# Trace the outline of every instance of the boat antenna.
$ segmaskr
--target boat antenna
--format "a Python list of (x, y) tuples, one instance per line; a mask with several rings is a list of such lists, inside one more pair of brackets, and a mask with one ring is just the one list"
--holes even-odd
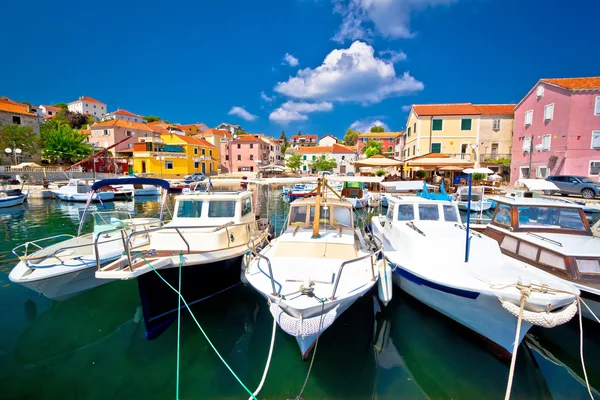
[(468, 192), (467, 207), (467, 213), (466, 234), (466, 238), (465, 257), (465, 261), (467, 264), (469, 260), (470, 244), (470, 235), (469, 237), (470, 229), (470, 216), (471, 208), (472, 186), (472, 172), (470, 172), (468, 180), (469, 184)]

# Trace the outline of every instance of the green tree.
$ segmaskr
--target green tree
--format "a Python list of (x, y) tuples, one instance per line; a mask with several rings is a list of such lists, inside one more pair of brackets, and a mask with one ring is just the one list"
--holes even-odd
[(344, 144), (347, 145), (352, 146), (356, 144), (357, 139), (360, 134), (360, 132), (352, 129), (348, 129), (344, 137)]
[(370, 132), (376, 132), (378, 133), (383, 132), (385, 131), (383, 127), (381, 126), (373, 126), (370, 128)]
[(58, 123), (53, 128), (48, 130), (45, 134), (44, 141), (44, 149), (42, 156), (49, 159), (53, 163), (60, 159), (68, 165), (81, 160), (91, 155), (93, 150), (91, 145), (87, 141), (87, 136), (78, 132), (66, 123)]
[(286, 166), (295, 172), (299, 170), (302, 165), (303, 161), (302, 157), (300, 154), (294, 153), (296, 154), (291, 154), (289, 158), (286, 161)]
[(367, 158), (369, 158), (375, 155), (381, 154), (382, 152), (382, 145), (380, 141), (370, 140), (369, 140), (365, 146), (363, 148), (363, 154), (365, 154)]
[(13, 149), (17, 148), (21, 150), (23, 154), (35, 154), (39, 153), (40, 139), (38, 135), (34, 133), (32, 127), (24, 126), (13, 124), (7, 124), (0, 126), (0, 148), (4, 154), (4, 149), (8, 148)]
[(320, 171), (330, 171), (337, 166), (336, 160), (332, 158), (328, 159), (325, 155), (321, 155), (320, 157), (315, 160), (311, 163), (311, 169), (312, 169), (317, 172)]
[(161, 118), (157, 116), (153, 116), (152, 115), (148, 116), (145, 116), (141, 118), (148, 123), (152, 122), (161, 121)]
[(68, 105), (66, 103), (62, 102), (61, 103), (53, 104), (54, 107), (58, 107), (64, 110), (65, 111), (69, 110), (68, 109)]
[(237, 135), (245, 135), (249, 134), (244, 130), (243, 129), (239, 130), (236, 134)]

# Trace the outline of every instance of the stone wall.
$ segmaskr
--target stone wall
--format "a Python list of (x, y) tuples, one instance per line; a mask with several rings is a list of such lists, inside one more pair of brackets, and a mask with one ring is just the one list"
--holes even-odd
[(20, 126), (28, 126), (32, 127), (34, 132), (39, 134), (39, 117), (36, 115), (29, 115), (12, 113), (4, 111), (0, 111), (0, 125), (7, 124), (13, 124), (13, 116), (20, 117), (21, 122)]

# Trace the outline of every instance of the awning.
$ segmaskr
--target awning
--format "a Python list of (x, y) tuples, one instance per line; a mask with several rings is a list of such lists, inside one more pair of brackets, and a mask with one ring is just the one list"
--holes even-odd
[(329, 176), (325, 179), (328, 181), (337, 182), (348, 182), (369, 183), (379, 183), (383, 181), (384, 177), (368, 176)]
[(424, 185), (424, 181), (420, 180), (415, 181), (408, 181), (386, 182), (382, 182), (381, 185), (388, 189), (393, 189), (396, 191), (402, 192), (415, 191), (419, 191), (423, 189)]
[(405, 165), (409, 167), (462, 167), (464, 168), (473, 166), (474, 162), (469, 160), (447, 157), (449, 158), (437, 157), (432, 157), (428, 158), (418, 158), (411, 160), (406, 161)]
[(94, 182), (91, 188), (92, 190), (96, 190), (103, 187), (111, 185), (126, 185), (143, 184), (161, 187), (168, 190), (170, 185), (168, 181), (162, 179), (150, 178), (140, 178), (136, 177), (134, 178), (114, 178), (106, 179)]
[(560, 189), (553, 183), (549, 181), (542, 179), (520, 179), (515, 182), (515, 188), (525, 188), (529, 191), (546, 191), (544, 190), (553, 191), (559, 191)]
[(403, 162), (392, 158), (386, 157), (382, 155), (375, 155), (375, 156), (365, 159), (358, 160), (352, 163), (356, 167), (398, 167), (403, 165)]

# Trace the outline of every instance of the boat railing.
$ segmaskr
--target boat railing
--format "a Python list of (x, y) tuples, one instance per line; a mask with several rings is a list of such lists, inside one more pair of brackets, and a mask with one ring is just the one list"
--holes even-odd
[(563, 247), (562, 243), (548, 238), (534, 233), (532, 232), (527, 232), (527, 234), (536, 238), (543, 241), (546, 241), (560, 247)]
[[(134, 245), (132, 240), (138, 236), (144, 235), (150, 238), (150, 234), (163, 231), (175, 231), (185, 244), (187, 254), (190, 254), (192, 250), (188, 238), (186, 240), (185, 233), (190, 234), (189, 230), (202, 230), (201, 234), (213, 234), (220, 231), (225, 230), (227, 238), (227, 247), (221, 247), (209, 250), (203, 250), (203, 252), (211, 252), (231, 248), (233, 240), (230, 230), (235, 227), (246, 226), (247, 237), (251, 237), (253, 231), (257, 231), (259, 220), (254, 220), (235, 224), (232, 220), (226, 224), (209, 226), (162, 226), (135, 231), (127, 235), (125, 229), (119, 228), (103, 232), (121, 231), (121, 239), (123, 243), (124, 253), (127, 257), (129, 270), (133, 273), (132, 258), (131, 252), (137, 249), (136, 248), (146, 244)], [(97, 255), (97, 263), (98, 271), (101, 271), (101, 264)], [(97, 239), (94, 244), (97, 249)], [(182, 232), (184, 230), (189, 232)]]
[[(43, 249), (43, 247), (38, 244), (45, 242), (51, 241), (59, 238), (72, 239), (76, 237), (76, 236), (69, 234), (60, 234), (53, 236), (49, 237), (32, 241), (29, 241), (19, 245), (12, 249), (11, 253), (21, 260), (25, 260), (29, 258), (31, 254)], [(18, 250), (24, 247), (24, 254), (18, 254)], [(33, 251), (29, 254), (29, 248), (30, 246), (34, 247)]]
[[(380, 239), (372, 235), (372, 239), (369, 244), (374, 244), (377, 246), (372, 253), (350, 260), (344, 261), (340, 266), (335, 280), (333, 289), (332, 294), (329, 299), (334, 300), (337, 298), (335, 297), (341, 276), (346, 265), (361, 261), (370, 258), (372, 276), (372, 280), (375, 281), (375, 259), (376, 261), (381, 253), (382, 255), (383, 248), (383, 244)], [(380, 242), (377, 244), (374, 239)]]
[[(269, 277), (271, 282), (272, 290), (271, 295), (277, 297), (282, 297), (277, 292), (275, 288), (275, 280), (273, 275), (272, 266), (269, 258), (263, 255), (255, 248), (255, 244), (253, 240), (249, 240), (247, 244), (249, 250), (252, 255), (266, 261), (268, 267)], [(250, 270), (247, 268), (246, 273)]]

